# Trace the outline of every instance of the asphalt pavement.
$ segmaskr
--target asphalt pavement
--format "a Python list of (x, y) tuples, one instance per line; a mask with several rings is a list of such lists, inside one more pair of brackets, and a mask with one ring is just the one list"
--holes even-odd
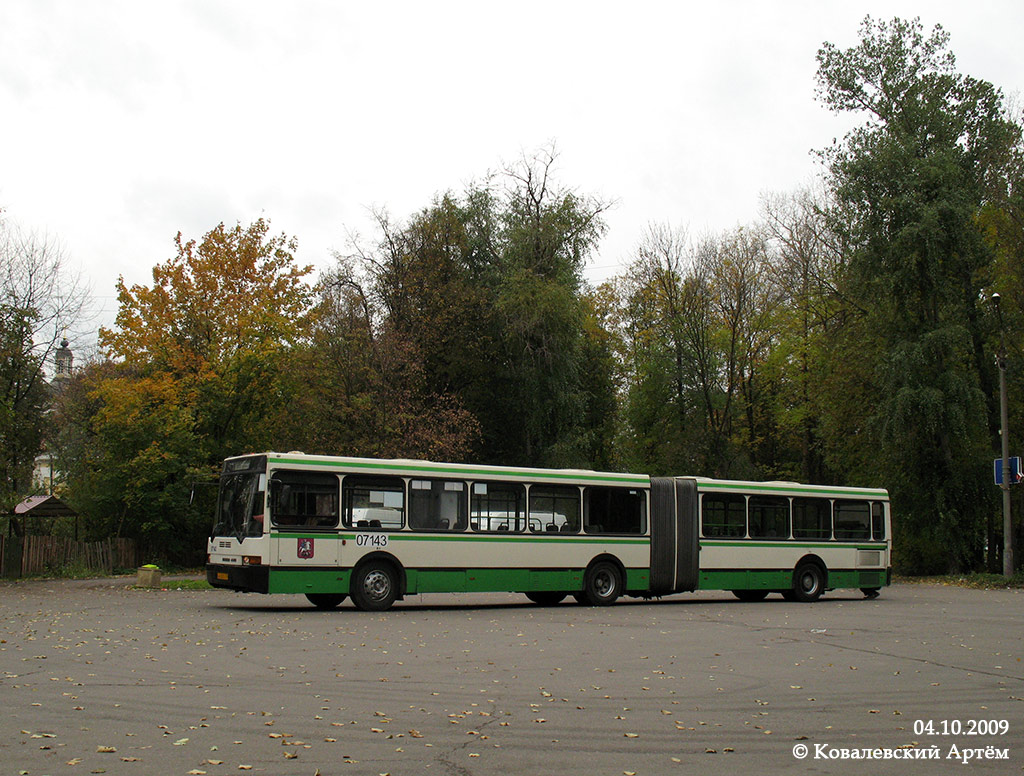
[(896, 584), (871, 602), (850, 591), (833, 592), (815, 604), (788, 603), (775, 596), (761, 603), (740, 603), (726, 593), (689, 594), (648, 602), (625, 598), (612, 607), (536, 606), (514, 595), (434, 595), (410, 597), (385, 613), (358, 613), (348, 601), (335, 611), (316, 611), (301, 597), (179, 590), (170, 578), (162, 590), (136, 589), (132, 577), (109, 580), (0, 582), (0, 774), (43, 774), (353, 774), (476, 776), (486, 774), (621, 776), (726, 772), (871, 774), (1020, 773), (1024, 770), (1024, 590), (982, 591), (934, 585)]

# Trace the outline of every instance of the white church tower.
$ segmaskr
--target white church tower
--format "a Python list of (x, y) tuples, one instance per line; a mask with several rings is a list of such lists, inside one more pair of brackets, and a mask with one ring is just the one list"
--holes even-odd
[(54, 379), (57, 380), (70, 378), (72, 373), (73, 361), (73, 354), (69, 347), (69, 342), (66, 337), (62, 339), (60, 348), (55, 353), (55, 372)]

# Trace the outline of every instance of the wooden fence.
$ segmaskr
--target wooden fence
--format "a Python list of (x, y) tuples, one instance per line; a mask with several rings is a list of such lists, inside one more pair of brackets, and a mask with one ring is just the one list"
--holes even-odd
[(21, 544), (21, 552), (17, 552), (17, 546), (6, 546), (0, 556), (3, 560), (2, 576), (13, 577), (52, 572), (71, 567), (99, 571), (109, 574), (115, 569), (134, 569), (137, 565), (137, 547), (133, 539), (115, 538), (97, 542), (83, 542), (59, 537), (30, 535), (21, 538), (3, 537), (11, 545)]

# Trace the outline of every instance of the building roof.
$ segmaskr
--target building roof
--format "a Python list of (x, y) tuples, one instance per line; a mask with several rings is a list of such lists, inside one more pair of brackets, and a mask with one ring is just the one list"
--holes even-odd
[(14, 515), (24, 515), (30, 517), (45, 517), (76, 516), (76, 512), (57, 497), (44, 495), (30, 497), (14, 507)]

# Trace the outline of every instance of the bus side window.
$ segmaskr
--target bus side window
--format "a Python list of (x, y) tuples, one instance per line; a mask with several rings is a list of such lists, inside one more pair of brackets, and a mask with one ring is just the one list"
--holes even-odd
[(416, 530), (445, 531), (463, 531), (467, 524), (467, 504), (465, 483), (460, 481), (414, 479), (409, 481), (409, 528)]
[(832, 538), (832, 508), (831, 501), (826, 498), (795, 497), (792, 506), (793, 534), (794, 539), (808, 539), (827, 540)]
[(580, 488), (576, 486), (546, 485), (531, 485), (528, 494), (530, 530), (534, 532), (561, 532), (565, 526), (565, 532), (578, 533), (580, 525), (580, 507), (581, 503)]
[(347, 475), (342, 482), (342, 497), (344, 508), (344, 524), (348, 527), (393, 530), (399, 530), (404, 525), (405, 496), (405, 483), (401, 478), (388, 476), (354, 475)]
[(872, 539), (877, 540), (883, 540), (886, 538), (885, 534), (884, 505), (880, 502), (871, 502), (871, 515)]
[(281, 526), (299, 526), (313, 528), (337, 527), (339, 514), (338, 503), (338, 479), (337, 475), (312, 472), (280, 470), (275, 472), (271, 480), (271, 512), (274, 524)]
[(746, 533), (746, 500), (743, 495), (733, 494), (710, 494), (706, 493), (701, 496), (702, 532), (705, 537), (744, 537)]
[(871, 510), (868, 501), (839, 500), (835, 501), (835, 539), (840, 540), (854, 540), (871, 539)]
[(784, 497), (758, 496), (750, 496), (748, 504), (749, 518), (749, 533), (752, 538), (766, 538), (789, 539), (789, 499)]
[(589, 534), (632, 534), (641, 535), (647, 532), (647, 524), (646, 496), (645, 491), (620, 487), (588, 486), (584, 492), (584, 531)]
[(503, 482), (474, 482), (471, 487), (470, 506), (470, 525), (472, 530), (482, 532), (522, 532), (526, 526), (526, 490), (524, 484)]

